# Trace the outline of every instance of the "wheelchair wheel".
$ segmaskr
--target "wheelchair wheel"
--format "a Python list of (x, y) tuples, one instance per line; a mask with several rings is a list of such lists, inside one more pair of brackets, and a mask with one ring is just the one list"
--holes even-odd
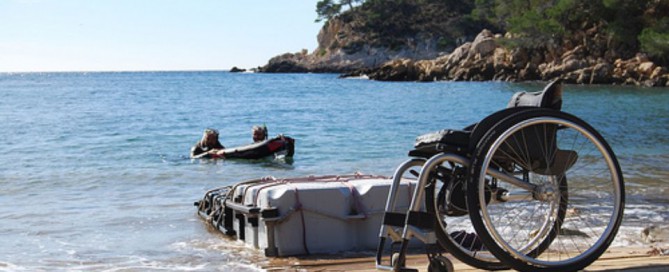
[(425, 188), (425, 201), (427, 213), (436, 215), (437, 221), (435, 232), (439, 245), (444, 248), (456, 258), (469, 265), (480, 269), (491, 270), (508, 269), (508, 265), (502, 263), (482, 245), (481, 241), (478, 237), (467, 214), (464, 186), (467, 178), (467, 168), (461, 163), (449, 160), (445, 157), (435, 166), (433, 171), (429, 171), (429, 180)]
[(483, 243), (495, 256), (515, 269), (522, 271), (575, 271), (586, 267), (602, 255), (614, 239), (622, 220), (624, 205), (624, 183), (620, 167), (614, 154), (601, 135), (589, 125), (575, 116), (559, 111), (544, 109), (534, 109), (515, 114), (503, 120), (491, 128), (478, 144), (472, 159), (467, 195), (470, 218)]

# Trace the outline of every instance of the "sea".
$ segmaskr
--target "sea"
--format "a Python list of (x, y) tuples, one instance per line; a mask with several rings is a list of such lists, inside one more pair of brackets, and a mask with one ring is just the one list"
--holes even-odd
[[(57, 73), (0, 73), (0, 271), (260, 271), (269, 260), (260, 251), (251, 249), (210, 229), (198, 215), (194, 204), (210, 189), (246, 180), (270, 176), (279, 178), (360, 173), (391, 176), (396, 166), (406, 160), (417, 135), (448, 128), (463, 128), (504, 107), (514, 92), (541, 90), (546, 82), (515, 83), (499, 82), (380, 82), (359, 78), (340, 79), (336, 74), (287, 74), (231, 73), (224, 71), (189, 71), (185, 72), (79, 72)], [(659, 246), (642, 240), (641, 231), (652, 224), (663, 228), (669, 221), (669, 88), (565, 85), (563, 110), (588, 122), (604, 136), (617, 155), (624, 173), (627, 197), (624, 221), (613, 246)], [(251, 143), (251, 126), (265, 124), (271, 136), (282, 134), (296, 139), (296, 151), (293, 161), (191, 160), (188, 149), (200, 139), (204, 128), (217, 128), (224, 146), (236, 146)]]

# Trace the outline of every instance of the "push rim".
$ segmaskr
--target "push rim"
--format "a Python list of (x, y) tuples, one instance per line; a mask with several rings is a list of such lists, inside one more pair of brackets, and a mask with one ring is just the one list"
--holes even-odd
[[(537, 117), (524, 120), (512, 126), (499, 135), (489, 148), (481, 165), (477, 180), (478, 186), (477, 196), (480, 207), (480, 212), (486, 232), (490, 235), (497, 245), (514, 258), (535, 266), (544, 267), (566, 266), (571, 264), (585, 261), (596, 251), (603, 251), (601, 247), (608, 247), (619, 225), (619, 220), (622, 208), (624, 190), (619, 175), (617, 162), (599, 135), (590, 128), (562, 118), (550, 117)], [(592, 172), (598, 175), (608, 175), (608, 183), (603, 179), (610, 188), (608, 199), (613, 201), (613, 207), (602, 207), (608, 215), (603, 216), (606, 222), (606, 226), (595, 226), (596, 222), (586, 220), (585, 215), (576, 215), (573, 219), (565, 218), (559, 225), (570, 230), (579, 230), (579, 225), (587, 231), (586, 235), (593, 238), (585, 239), (569, 237), (556, 239), (557, 246), (551, 245), (546, 249), (546, 254), (542, 254), (544, 250), (532, 253), (541, 239), (539, 235), (532, 239), (520, 242), (516, 241), (518, 233), (514, 236), (505, 233), (508, 227), (496, 222), (499, 217), (496, 207), (498, 203), (490, 203), (490, 193), (486, 191), (486, 185), (491, 179), (487, 173), (496, 154), (512, 135), (524, 129), (539, 126), (545, 128), (549, 125), (559, 127), (558, 134), (564, 134), (564, 131), (572, 131), (574, 138), (569, 148), (587, 148), (586, 144), (591, 144), (595, 147), (587, 150), (579, 160), (587, 162), (591, 160), (603, 160), (605, 167), (609, 171)], [(587, 178), (588, 172), (587, 165), (576, 165), (567, 171), (566, 175), (570, 177), (570, 195), (574, 195), (568, 209), (573, 209), (574, 213), (578, 212), (579, 208), (587, 210), (578, 203), (587, 204), (586, 193), (593, 193), (595, 187), (589, 188), (581, 188), (588, 183), (580, 183)], [(544, 235), (551, 232), (547, 228), (557, 219), (553, 212), (544, 217), (544, 221), (538, 233)], [(564, 229), (559, 229), (557, 235), (563, 236)], [(579, 176), (576, 171), (586, 172), (585, 176)], [(558, 137), (559, 144), (569, 144)], [(554, 211), (555, 204), (551, 204), (550, 210)], [(536, 191), (531, 196), (536, 199)], [(584, 139), (577, 139), (579, 135)], [(599, 162), (589, 162), (594, 164)]]

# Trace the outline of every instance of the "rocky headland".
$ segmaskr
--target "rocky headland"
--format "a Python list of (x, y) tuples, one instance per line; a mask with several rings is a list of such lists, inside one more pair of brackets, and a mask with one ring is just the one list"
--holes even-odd
[[(305, 50), (295, 53), (286, 53), (270, 59), (266, 66), (257, 68), (260, 72), (283, 73), (339, 73), (343, 76), (366, 76), (373, 80), (390, 81), (437, 81), (441, 80), (462, 81), (521, 81), (550, 80), (560, 77), (568, 83), (583, 84), (611, 84), (649, 86), (669, 86), (669, 71), (658, 58), (651, 57), (637, 46), (632, 46), (615, 41), (606, 29), (608, 23), (601, 20), (585, 20), (560, 38), (553, 36), (532, 37), (507, 31), (493, 25), (467, 19), (466, 15), (474, 9), (470, 1), (461, 0), (471, 6), (455, 10), (450, 8), (447, 16), (434, 21), (444, 21), (445, 26), (416, 27), (416, 22), (409, 19), (411, 27), (401, 29), (401, 35), (392, 39), (385, 39), (381, 31), (363, 27), (364, 23), (360, 21), (365, 8), (374, 8), (363, 5), (356, 10), (332, 18), (326, 22), (318, 35), (318, 47), (312, 53)], [(668, 10), (659, 0), (658, 5), (648, 7), (643, 16), (660, 16)], [(521, 45), (512, 41), (525, 40)], [(444, 14), (443, 9), (432, 13)], [(425, 15), (426, 11), (419, 10), (420, 14)], [(391, 25), (396, 33), (398, 27)]]
[(400, 58), (388, 61), (376, 67), (358, 69), (351, 72), (344, 72), (343, 76), (366, 76), (371, 79), (385, 81), (434, 81), (441, 80), (464, 81), (514, 81), (550, 80), (560, 77), (567, 83), (582, 84), (611, 84), (649, 86), (669, 86), (669, 74), (667, 68), (658, 65), (649, 59), (647, 55), (640, 53), (629, 59), (616, 58), (610, 59), (592, 54), (593, 48), (578, 44), (572, 48), (553, 48), (545, 51), (529, 50), (523, 48), (509, 49), (499, 45), (499, 41), (503, 36), (484, 29), (472, 42), (467, 42), (450, 53), (433, 59), (417, 60), (406, 58)]

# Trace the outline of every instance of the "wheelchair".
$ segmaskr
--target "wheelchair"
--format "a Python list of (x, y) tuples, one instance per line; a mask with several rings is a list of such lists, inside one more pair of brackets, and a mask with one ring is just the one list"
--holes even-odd
[[(410, 159), (399, 165), (394, 173), (387, 200), (376, 257), (376, 269), (398, 271), (417, 271), (406, 266), (406, 253), (411, 239), (416, 238), (426, 244), (429, 261), (428, 271), (453, 271), (452, 264), (442, 253), (449, 253), (464, 263), (477, 268), (489, 270), (514, 269), (521, 271), (576, 271), (588, 266), (603, 254), (613, 241), (622, 221), (625, 198), (623, 175), (615, 154), (601, 135), (587, 123), (577, 117), (562, 111), (562, 85), (559, 79), (548, 84), (542, 91), (515, 93), (506, 108), (487, 116), (479, 122), (460, 130), (447, 129), (417, 137), (414, 149), (409, 152)], [(417, 184), (408, 210), (399, 210), (395, 207), (398, 184), (404, 180), (413, 180)]]

